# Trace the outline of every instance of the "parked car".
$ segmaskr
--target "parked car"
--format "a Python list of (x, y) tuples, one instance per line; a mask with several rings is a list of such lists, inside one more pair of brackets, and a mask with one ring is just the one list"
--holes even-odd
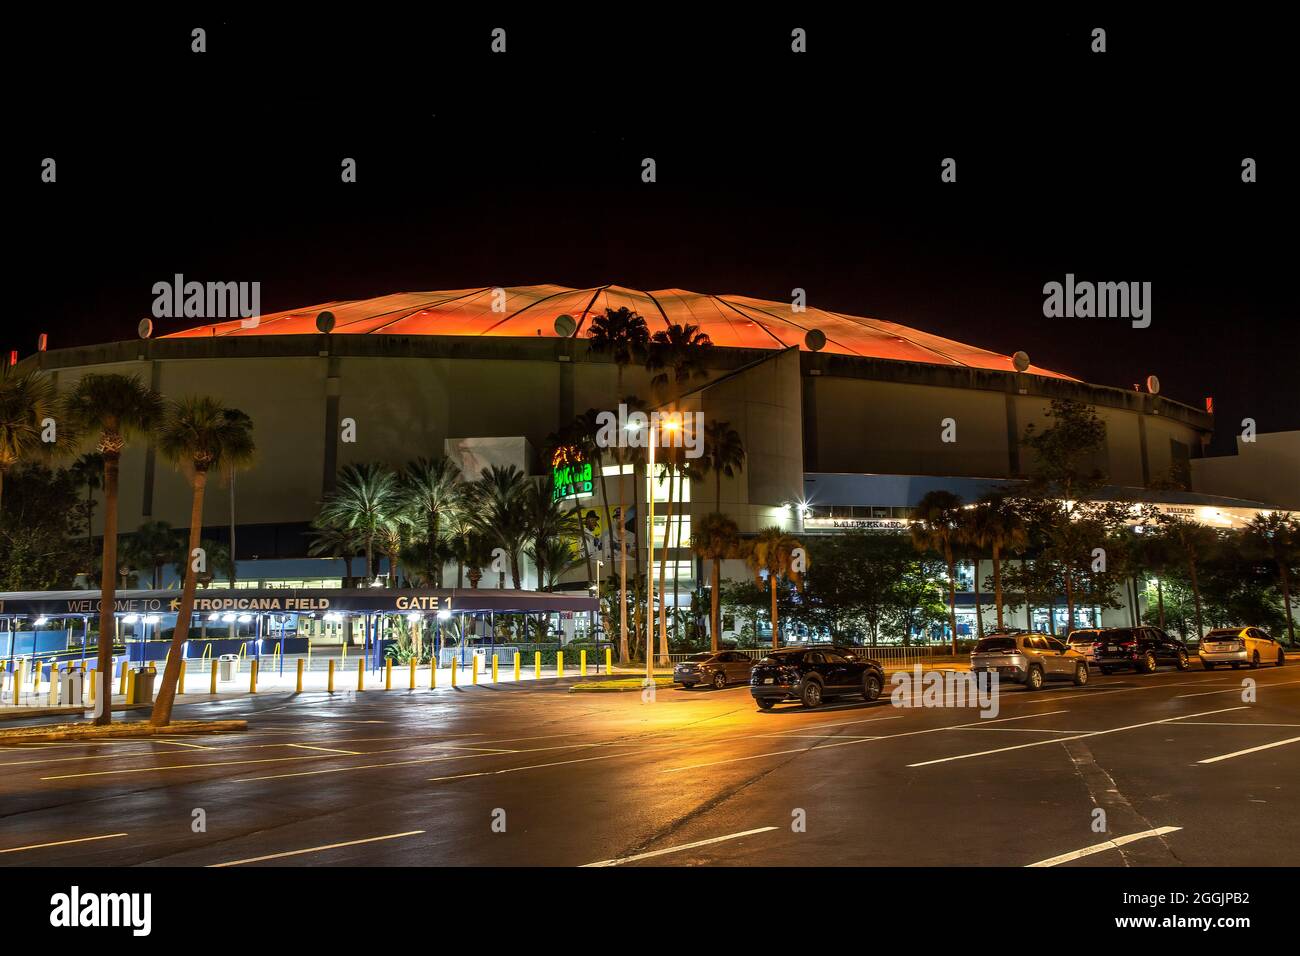
[(1109, 628), (1099, 631), (1094, 660), (1104, 674), (1109, 674), (1120, 668), (1130, 668), (1137, 672), (1152, 673), (1162, 664), (1172, 664), (1179, 670), (1187, 670), (1189, 666), (1189, 653), (1184, 643), (1155, 627), (1137, 627), (1133, 628)]
[(878, 661), (861, 655), (860, 649), (821, 645), (815, 647), (774, 650), (753, 666), (750, 681), (751, 693), (760, 709), (768, 710), (783, 700), (798, 699), (806, 708), (815, 708), (826, 699), (846, 695), (861, 694), (866, 701), (874, 701), (880, 696), (885, 684), (883, 668)]
[(729, 684), (746, 682), (749, 678), (755, 660), (739, 651), (722, 651), (717, 653), (698, 653), (674, 666), (673, 680), (687, 688), (703, 683), (718, 689), (724, 688)]
[(1095, 628), (1072, 630), (1066, 639), (1067, 645), (1081, 654), (1088, 660), (1090, 664), (1095, 663), (1096, 646), (1099, 642), (1101, 630)]
[(1198, 655), (1205, 670), (1212, 670), (1220, 664), (1230, 664), (1235, 670), (1245, 664), (1253, 668), (1259, 667), (1261, 663), (1272, 663), (1282, 667), (1286, 661), (1283, 648), (1262, 629), (1253, 627), (1215, 629), (1206, 634), (1199, 646)]
[(1087, 685), (1089, 678), (1088, 662), (1081, 653), (1057, 639), (1047, 635), (1028, 633), (987, 637), (977, 643), (971, 654), (971, 670), (973, 674), (996, 673), (1000, 679), (1022, 684), (1029, 690), (1037, 690), (1048, 680), (1070, 680), (1078, 686)]

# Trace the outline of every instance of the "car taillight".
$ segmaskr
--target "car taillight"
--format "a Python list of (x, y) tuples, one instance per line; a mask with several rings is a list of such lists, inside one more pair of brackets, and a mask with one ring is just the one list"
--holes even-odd
[(1135, 648), (1137, 645), (1136, 641), (1130, 640), (1131, 641), (1121, 642), (1119, 646), (1126, 648)]

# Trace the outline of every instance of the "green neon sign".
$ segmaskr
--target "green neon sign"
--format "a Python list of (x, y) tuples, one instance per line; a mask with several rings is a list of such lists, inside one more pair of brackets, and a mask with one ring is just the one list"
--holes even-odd
[(590, 497), (594, 492), (592, 464), (587, 462), (557, 464), (553, 466), (552, 476), (553, 480), (553, 500)]

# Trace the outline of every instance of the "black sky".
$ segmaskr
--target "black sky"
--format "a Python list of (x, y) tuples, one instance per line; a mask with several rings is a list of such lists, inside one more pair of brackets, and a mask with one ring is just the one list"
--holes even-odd
[[(1025, 348), (1036, 364), (1121, 388), (1158, 374), (1166, 396), (1197, 405), (1213, 394), (1219, 415), (1214, 450), (1229, 451), (1241, 417), (1255, 417), (1261, 432), (1300, 428), (1300, 389), (1296, 383), (1296, 189), (1286, 149), (1293, 120), (1279, 27), (1149, 26), (1108, 17), (889, 21), (768, 13), (739, 22), (643, 9), (634, 21), (498, 16), (320, 26), (246, 19), (77, 25), (37, 20), (15, 31), (17, 101), (8, 121), (22, 146), (7, 155), (15, 298), (0, 329), (0, 345), (28, 354), (43, 330), (54, 347), (128, 338), (150, 309), (152, 283), (172, 277), (261, 281), (265, 311), (407, 290), (546, 283), (688, 289), (786, 300), (800, 286), (815, 306), (892, 320), (1005, 353)], [(1153, 325), (1140, 331), (1121, 319), (1044, 319), (1041, 286), (1070, 272), (1083, 279), (1153, 283)], [(207, 24), (209, 53), (189, 53), (190, 27)], [(1088, 52), (1092, 26), (1109, 24), (1107, 54)], [(809, 30), (809, 54), (788, 53), (791, 26)], [(358, 184), (339, 183), (341, 157), (358, 159)], [(492, 26), (507, 28), (507, 54), (488, 52)], [(58, 160), (57, 184), (37, 181), (43, 156)], [(939, 162), (957, 158), (958, 183), (939, 182)], [(1257, 159), (1260, 182), (1241, 183), (1242, 157)], [(655, 158), (659, 182), (640, 182), (640, 161)]]

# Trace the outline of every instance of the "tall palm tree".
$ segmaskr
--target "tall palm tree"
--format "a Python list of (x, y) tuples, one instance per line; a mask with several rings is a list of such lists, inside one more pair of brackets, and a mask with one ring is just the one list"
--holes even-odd
[[(802, 591), (803, 585), (802, 571), (796, 567), (795, 550), (803, 548), (799, 541), (779, 527), (774, 526), (761, 530), (745, 551), (745, 559), (754, 575), (756, 584), (762, 588), (765, 573), (770, 594), (770, 617), (772, 629), (772, 644), (774, 649), (779, 648), (779, 631), (777, 593), (777, 580), (784, 577)], [(805, 557), (804, 570), (810, 565)]]
[(421, 457), (407, 463), (402, 477), (407, 503), (416, 521), (420, 524), (424, 538), (435, 547), (428, 556), (435, 560), (432, 582), (434, 587), (442, 587), (442, 565), (435, 559), (440, 555), (445, 556), (445, 551), (440, 548), (443, 536), (443, 521), (451, 517), (461, 499), (462, 476), (459, 467), (445, 455), (430, 459)]
[(119, 478), (120, 454), (135, 435), (149, 435), (161, 416), (163, 399), (136, 376), (92, 373), (83, 376), (65, 398), (64, 419), (77, 432), (95, 436), (95, 447), (103, 458), (105, 503), (104, 534), (101, 564), (101, 587), (97, 678), (104, 681), (103, 709), (93, 722), (104, 726), (112, 720), (107, 697), (111, 684), (112, 651), (114, 634), (114, 602), (116, 590)]
[(715, 510), (720, 512), (720, 484), (723, 477), (733, 478), (743, 469), (746, 454), (741, 437), (728, 421), (714, 420), (705, 425), (703, 447), (703, 457), (692, 464), (701, 478), (712, 473), (715, 479)]
[(736, 554), (739, 540), (739, 531), (737, 523), (727, 515), (716, 511), (705, 516), (697, 527), (693, 528), (690, 548), (703, 560), (712, 560), (711, 587), (711, 615), (710, 619), (711, 649), (715, 654), (719, 649), (720, 627), (720, 567), (722, 560), (732, 557)]
[(209, 472), (245, 465), (251, 461), (255, 449), (250, 418), (246, 416), (231, 416), (218, 400), (204, 396), (183, 398), (170, 404), (155, 439), (158, 452), (186, 475), (192, 488), (192, 497), (188, 547), (185, 556), (183, 585), (169, 652), (150, 720), (153, 726), (169, 725), (180, 670), (182, 647), (189, 634), (197, 580), (196, 552), (200, 549), (205, 489)]
[(93, 492), (103, 487), (103, 457), (97, 452), (88, 452), (79, 456), (70, 468), (76, 482), (86, 488), (86, 520), (87, 546), (93, 539), (93, 515), (94, 505)]
[(572, 544), (580, 531), (577, 515), (563, 510), (559, 501), (554, 497), (550, 481), (528, 483), (522, 501), (522, 511), (528, 545), (527, 553), (537, 567), (538, 586), (541, 590), (545, 581), (558, 579), (554, 571), (546, 564), (558, 551), (550, 545), (555, 541), (564, 541)]
[[(8, 471), (17, 464), (53, 450), (56, 446), (62, 449), (70, 447), (74, 437), (67, 425), (57, 421), (58, 397), (53, 381), (40, 373), (31, 371), (20, 374), (4, 374), (0, 381), (0, 516), (2, 512), (4, 479)], [(46, 424), (50, 420), (55, 421), (67, 434), (63, 434), (56, 428), (53, 442), (44, 441), (48, 436)]]
[[(982, 497), (970, 513), (968, 535), (977, 547), (990, 549), (994, 584), (997, 629), (1000, 633), (1004, 628), (1003, 585), (1002, 580), (1002, 554), (1008, 550), (1017, 551), (1028, 545), (1028, 535), (1025, 523), (1008, 496), (994, 493)], [(978, 595), (978, 564), (976, 570)]]
[(943, 559), (947, 568), (949, 605), (949, 621), (952, 637), (952, 654), (957, 655), (957, 629), (955, 613), (956, 571), (955, 547), (958, 543), (961, 514), (961, 498), (947, 491), (937, 490), (926, 493), (918, 504), (914, 520), (910, 529), (914, 547), (921, 552), (932, 551), (938, 553)]
[(524, 474), (514, 465), (503, 466), (491, 465), (471, 487), (473, 519), (477, 527), (505, 552), (509, 559), (513, 586), (517, 590), (522, 588), (519, 557), (529, 538), (529, 530), (523, 510), (528, 483)]
[[(228, 551), (232, 561), (229, 581), (232, 588), (236, 585), (237, 569), (233, 563), (236, 553), (236, 512), (235, 508), (236, 500), (236, 476), (239, 464), (232, 461), (227, 463), (224, 470), (229, 489), (229, 544)], [(233, 424), (240, 425), (247, 428), (251, 431), (253, 423), (251, 417), (241, 410), (234, 408), (225, 408), (224, 413)]]
[(1274, 511), (1255, 515), (1245, 528), (1245, 538), (1249, 548), (1273, 561), (1278, 571), (1283, 594), (1288, 630), (1289, 643), (1295, 647), (1295, 626), (1292, 612), (1291, 589), (1291, 571), (1300, 561), (1300, 522), (1282, 512)]
[(1202, 560), (1209, 556), (1219, 542), (1218, 535), (1213, 528), (1200, 523), (1166, 515), (1164, 521), (1169, 541), (1184, 562), (1188, 572), (1194, 600), (1197, 641), (1204, 637), (1202, 608), (1203, 604), (1199, 581), (1198, 569)]
[(582, 563), (582, 559), (578, 556), (572, 539), (555, 537), (528, 546), (526, 553), (539, 569), (539, 590), (553, 591), (560, 578), (567, 572)]
[[(640, 358), (648, 343), (649, 334), (644, 318), (625, 308), (616, 310), (608, 309), (604, 315), (593, 318), (590, 330), (590, 347), (594, 352), (611, 356), (616, 365), (616, 390), (614, 396), (616, 402), (622, 399), (624, 373), (627, 366)], [(619, 631), (619, 646), (620, 662), (625, 663), (629, 660), (627, 609), (627, 554), (626, 539), (627, 511), (624, 497), (625, 479), (623, 472), (627, 456), (621, 437), (614, 450), (619, 473), (619, 606), (620, 610)], [(635, 564), (638, 580), (640, 564), (639, 559)], [(613, 531), (610, 527), (611, 540)]]
[(375, 552), (377, 542), (386, 527), (398, 519), (406, 505), (397, 476), (384, 464), (371, 462), (346, 466), (340, 473), (335, 490), (322, 505), (317, 517), (318, 524), (356, 532), (365, 552), (367, 581), (373, 581), (376, 573)]

